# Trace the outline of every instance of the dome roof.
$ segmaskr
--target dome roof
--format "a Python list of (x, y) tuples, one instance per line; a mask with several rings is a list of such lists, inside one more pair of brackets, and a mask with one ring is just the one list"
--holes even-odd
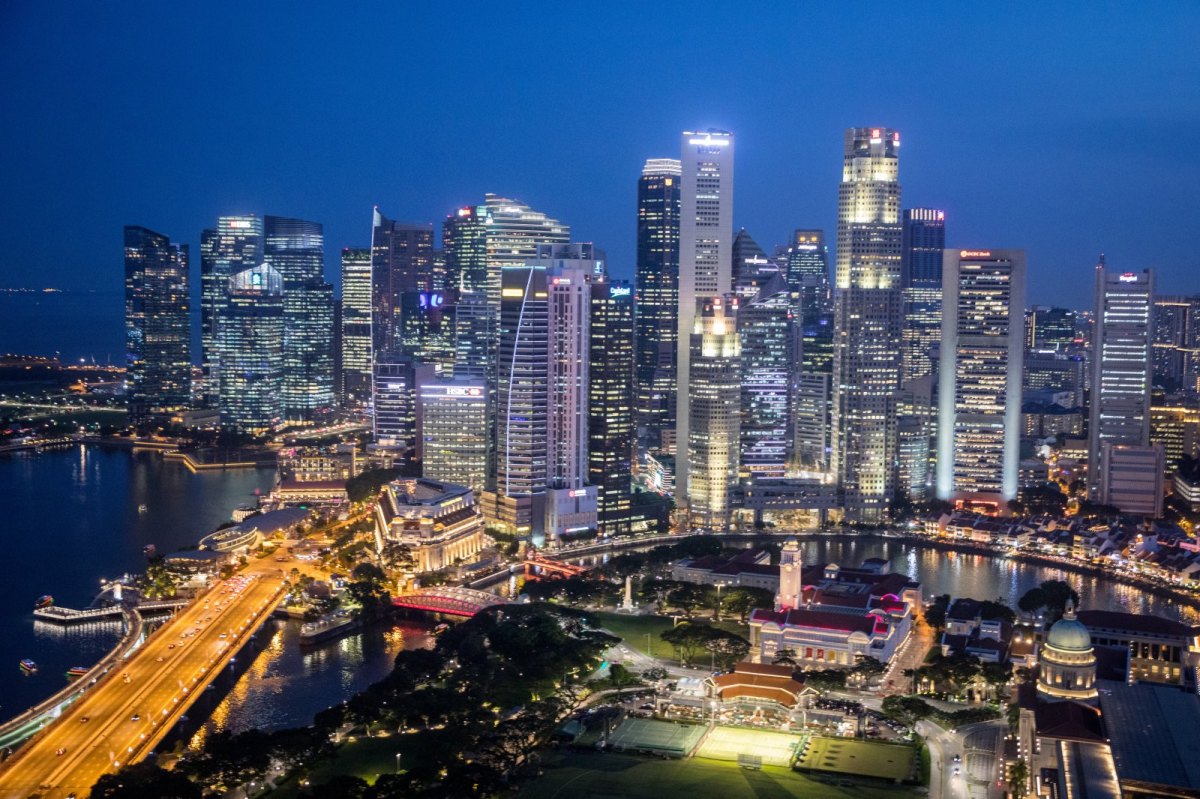
[(1047, 635), (1046, 644), (1051, 647), (1061, 650), (1082, 652), (1092, 649), (1090, 634), (1085, 626), (1077, 620), (1073, 606), (1069, 602), (1063, 617), (1051, 627)]

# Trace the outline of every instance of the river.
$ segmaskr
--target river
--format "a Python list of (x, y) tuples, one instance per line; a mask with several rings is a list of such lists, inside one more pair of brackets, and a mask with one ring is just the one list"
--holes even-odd
[[(59, 604), (81, 607), (94, 598), (100, 579), (139, 569), (144, 565), (143, 547), (151, 542), (164, 552), (190, 545), (273, 482), (273, 469), (196, 473), (154, 454), (81, 446), (47, 453), (0, 456), (0, 480), (9, 501), (0, 535), (0, 639), (5, 660), (0, 662), (0, 717), (15, 715), (63, 686), (67, 667), (95, 663), (120, 634), (116, 625), (66, 629), (32, 621), (32, 605), (40, 594), (53, 593)], [(409, 622), (375, 626), (313, 648), (300, 648), (296, 622), (270, 622), (240, 658), (236, 673), (221, 675), (219, 687), (194, 713), (198, 721), (182, 733), (193, 742), (211, 730), (286, 727), (308, 723), (316, 712), (343, 700), (387, 674), (397, 651), (427, 644), (425, 628)], [(802, 542), (805, 561), (857, 564), (870, 557), (886, 557), (892, 569), (918, 578), (926, 596), (944, 593), (1015, 603), (1023, 592), (1047, 579), (1066, 579), (1078, 588), (1084, 608), (1110, 609), (1200, 622), (1195, 610), (1111, 581), (1003, 559), (940, 551), (892, 540), (819, 537)], [(42, 667), (37, 675), (23, 678), (16, 664), (28, 656)]]
[[(233, 508), (253, 501), (254, 490), (268, 491), (274, 480), (274, 469), (251, 469), (193, 473), (176, 461), (165, 461), (157, 454), (79, 445), (68, 450), (0, 455), (0, 482), (8, 500), (0, 536), (0, 642), (0, 719), (16, 715), (65, 685), (65, 671), (73, 665), (89, 666), (103, 656), (119, 638), (119, 623), (67, 627), (34, 621), (30, 611), (39, 595), (52, 594), (60, 606), (83, 607), (95, 597), (101, 580), (144, 567), (143, 547), (153, 542), (161, 553), (189, 546), (229, 517)], [(271, 622), (258, 636), (265, 651), (254, 658), (250, 649), (239, 659), (250, 673), (224, 674), (212, 698), (213, 721), (208, 728), (240, 730), (255, 726), (284, 727), (308, 723), (316, 712), (349, 697), (387, 673), (398, 650), (424, 644), (424, 630), (414, 625), (379, 626), (301, 651), (296, 622)], [(39, 663), (39, 673), (25, 678), (17, 667), (23, 657)]]

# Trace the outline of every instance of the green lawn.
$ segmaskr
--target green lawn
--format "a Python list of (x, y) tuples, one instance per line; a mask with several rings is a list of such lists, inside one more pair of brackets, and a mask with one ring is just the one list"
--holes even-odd
[[(404, 768), (404, 759), (420, 758), (420, 734), (414, 735), (392, 735), (385, 738), (358, 738), (353, 742), (346, 742), (339, 746), (335, 757), (332, 761), (320, 763), (308, 776), (309, 782), (317, 786), (337, 775), (346, 774), (357, 776), (372, 784), (382, 773), (393, 773), (396, 768), (396, 753), (402, 753), (400, 768)], [(288, 780), (275, 791), (268, 794), (273, 799), (286, 799), (298, 795), (298, 786), (294, 780)]]
[(606, 753), (569, 752), (546, 755), (544, 776), (523, 785), (515, 795), (516, 799), (648, 799), (752, 797), (758, 799), (890, 799), (917, 796), (913, 789), (867, 786), (838, 787), (835, 780), (819, 781), (780, 767), (765, 766), (760, 770), (745, 770), (731, 762), (699, 759), (665, 760)]
[(912, 771), (913, 758), (917, 751), (911, 746), (841, 738), (814, 736), (810, 741), (805, 754), (796, 765), (801, 768), (847, 775), (853, 775), (894, 780), (902, 780), (908, 778)]
[[(671, 616), (636, 615), (602, 611), (592, 613), (604, 627), (614, 634), (622, 638), (624, 645), (655, 658), (676, 661), (674, 648), (662, 641), (659, 635), (673, 626), (673, 620)], [(748, 638), (749, 633), (748, 627), (733, 620), (720, 620), (714, 626)], [(648, 642), (646, 633), (651, 634)]]

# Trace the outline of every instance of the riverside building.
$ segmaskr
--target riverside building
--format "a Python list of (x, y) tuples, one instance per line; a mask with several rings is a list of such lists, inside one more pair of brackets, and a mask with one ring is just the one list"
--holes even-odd
[(188, 286), (188, 245), (172, 244), (168, 237), (143, 227), (125, 226), (124, 231), (126, 363), (128, 407), (131, 421), (166, 416), (189, 407), (191, 403), (190, 322), (190, 302)]
[(283, 280), (278, 271), (265, 264), (241, 271), (229, 278), (227, 296), (219, 320), (216, 353), (220, 379), (220, 406), (222, 423), (244, 432), (259, 434), (269, 431), (283, 419), (282, 393), (284, 362), (284, 323)]
[(1022, 367), (1024, 337), (1025, 253), (1019, 250), (961, 250), (944, 253), (943, 304), (939, 398), (937, 496), (944, 500), (966, 499), (991, 502), (999, 513), (1007, 502), (1016, 498), (1018, 486)]
[(375, 527), (377, 552), (390, 543), (403, 544), (409, 548), (415, 564), (413, 571), (417, 574), (444, 569), (474, 560), (484, 546), (484, 520), (472, 490), (465, 486), (423, 478), (397, 480), (384, 486), (375, 507)]

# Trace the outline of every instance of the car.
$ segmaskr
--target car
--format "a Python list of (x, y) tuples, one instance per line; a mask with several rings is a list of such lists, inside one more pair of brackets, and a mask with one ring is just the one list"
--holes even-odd
[(228, 637), (227, 633), (223, 632), (219, 635), (220, 640), (221, 639), (225, 639)]
[(176, 645), (173, 643), (168, 645), (168, 650), (172, 650), (174, 649)]
[(55, 751), (57, 756), (61, 756), (65, 755), (67, 751), (65, 747), (61, 747)]
[(164, 657), (160, 655), (156, 657), (156, 662), (162, 662), (164, 661)]
[(86, 716), (82, 716), (80, 720), (80, 723), (86, 723), (90, 721), (90, 717)]
[(134, 713), (131, 717), (130, 721), (136, 722), (141, 720), (141, 718), (140, 714), (136, 713)]
[(953, 761), (957, 763), (962, 761), (961, 760), (961, 755), (957, 754), (953, 756)]

